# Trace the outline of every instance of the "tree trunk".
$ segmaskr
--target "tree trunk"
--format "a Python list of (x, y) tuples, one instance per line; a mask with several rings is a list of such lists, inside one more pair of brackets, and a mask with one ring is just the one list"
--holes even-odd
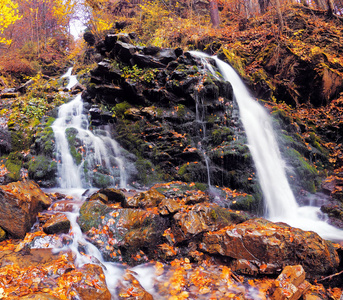
[(210, 0), (210, 14), (212, 25), (214, 28), (218, 28), (220, 23), (219, 20), (219, 16), (218, 5), (217, 0)]
[(333, 0), (327, 0), (328, 11), (328, 15), (331, 16), (333, 16), (335, 9), (334, 10), (334, 5)]
[(280, 2), (279, 0), (275, 0), (276, 9), (279, 23), (279, 31), (282, 33), (284, 27), (284, 23), (282, 15)]

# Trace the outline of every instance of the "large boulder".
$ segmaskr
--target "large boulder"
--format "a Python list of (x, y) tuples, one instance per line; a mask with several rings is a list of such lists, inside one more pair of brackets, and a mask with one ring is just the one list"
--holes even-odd
[(30, 229), (35, 222), (38, 212), (49, 207), (51, 204), (50, 198), (41, 190), (37, 184), (32, 181), (25, 182), (17, 182), (11, 183), (5, 186), (0, 186), (0, 226), (11, 236), (15, 238), (24, 238), (26, 233), (30, 231)]
[(327, 274), (335, 272), (339, 264), (339, 257), (333, 246), (330, 242), (320, 238), (318, 234), (310, 231), (305, 231), (291, 227), (283, 223), (273, 223), (261, 218), (259, 219), (249, 220), (241, 224), (229, 226), (220, 230), (209, 232), (205, 234), (201, 245), (201, 249), (212, 254), (218, 254), (239, 260), (243, 259), (261, 266), (265, 264), (273, 264), (277, 268), (281, 268), (287, 265), (302, 265), (310, 277), (319, 274)]

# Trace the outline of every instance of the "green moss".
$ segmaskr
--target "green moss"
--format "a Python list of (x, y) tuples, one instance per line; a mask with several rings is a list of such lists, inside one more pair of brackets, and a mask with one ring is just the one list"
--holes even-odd
[(211, 215), (211, 219), (212, 217), (215, 221), (218, 217), (218, 215), (217, 215), (215, 210), (211, 210), (210, 215)]
[(22, 167), (23, 163), (23, 157), (21, 153), (19, 152), (11, 152), (8, 156), (7, 158), (3, 157), (6, 159), (5, 166), (9, 172), (6, 176), (9, 181), (17, 181), (21, 179), (20, 171)]
[(136, 161), (135, 165), (138, 172), (138, 181), (145, 185), (152, 185), (153, 183), (160, 182), (164, 180), (164, 174), (160, 168), (153, 165), (153, 163), (146, 159), (140, 158)]
[(0, 242), (6, 239), (6, 233), (0, 226)]
[(78, 220), (78, 222), (83, 232), (85, 232), (91, 229), (92, 227), (97, 228), (101, 223), (101, 216), (105, 216), (106, 214), (112, 210), (112, 209), (107, 206), (97, 199), (96, 201), (92, 201), (86, 202), (81, 206), (80, 211), (80, 216)]
[(78, 131), (74, 128), (69, 128), (66, 130), (66, 134), (68, 142), (70, 153), (71, 154), (73, 158), (75, 163), (78, 165), (82, 162), (82, 154), (77, 151), (77, 147), (76, 147), (78, 143), (79, 142), (77, 137), (78, 133)]
[(125, 111), (126, 111), (133, 106), (126, 101), (119, 103), (114, 106), (111, 110), (117, 118), (118, 117), (124, 118)]
[(100, 188), (105, 188), (111, 185), (112, 181), (112, 179), (109, 175), (103, 174), (97, 172), (93, 174), (92, 181), (92, 186), (94, 186)]
[(285, 153), (288, 160), (292, 167), (293, 167), (298, 179), (300, 183), (303, 188), (311, 193), (315, 193), (316, 192), (316, 188), (318, 173), (317, 169), (312, 165), (297, 151), (293, 149), (289, 148), (290, 149), (286, 149)]
[(254, 212), (258, 211), (259, 207), (259, 201), (255, 201), (257, 200), (251, 195), (246, 195), (244, 196), (237, 196), (234, 200), (230, 206), (231, 209), (247, 211)]
[(233, 139), (233, 130), (228, 127), (218, 127), (211, 132), (211, 137), (213, 145), (214, 146), (220, 145), (223, 141), (232, 141)]
[(33, 159), (29, 162), (28, 168), (28, 172), (29, 178), (36, 180), (41, 180), (50, 181), (54, 182), (55, 180), (57, 169), (57, 163), (46, 157), (42, 155), (39, 155)]

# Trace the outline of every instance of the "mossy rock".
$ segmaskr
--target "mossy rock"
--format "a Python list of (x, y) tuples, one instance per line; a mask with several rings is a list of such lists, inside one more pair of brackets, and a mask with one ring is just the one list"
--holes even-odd
[(3, 157), (3, 159), (6, 159), (5, 166), (9, 172), (10, 173), (6, 174), (6, 179), (8, 182), (17, 181), (21, 180), (21, 176), (20, 171), (23, 165), (23, 155), (19, 152), (11, 152), (7, 157)]
[(316, 168), (308, 162), (305, 157), (304, 157), (296, 150), (289, 148), (284, 151), (287, 162), (293, 167), (296, 176), (296, 180), (300, 182), (300, 186), (311, 193), (316, 193), (316, 187), (318, 184), (318, 172)]
[(259, 210), (260, 202), (255, 199), (252, 195), (246, 195), (244, 196), (237, 196), (234, 200), (230, 206), (230, 208), (236, 210), (240, 210), (252, 212), (255, 212)]
[(77, 151), (77, 148), (82, 144), (77, 136), (78, 134), (78, 130), (74, 128), (67, 128), (66, 131), (66, 135), (68, 142), (70, 153), (73, 158), (75, 163), (79, 166), (82, 161), (82, 154)]
[(183, 180), (187, 182), (207, 182), (208, 178), (207, 169), (205, 165), (201, 162), (190, 162), (183, 164), (179, 169), (178, 174), (181, 178)]
[(112, 211), (112, 209), (101, 202), (102, 201), (97, 200), (95, 201), (87, 201), (81, 206), (80, 211), (80, 215), (78, 219), (78, 222), (83, 232), (86, 232), (92, 228), (92, 227), (97, 228), (101, 223), (101, 216), (103, 216)]
[(0, 226), (0, 242), (6, 239), (6, 233)]
[(56, 185), (57, 163), (49, 158), (45, 156), (41, 155), (38, 155), (38, 156), (31, 160), (28, 165), (28, 172), (29, 178), (34, 180), (38, 182), (41, 186), (47, 187), (51, 187)]
[(92, 186), (100, 188), (105, 188), (111, 185), (113, 181), (112, 177), (106, 174), (102, 174), (97, 172), (93, 174), (92, 181)]

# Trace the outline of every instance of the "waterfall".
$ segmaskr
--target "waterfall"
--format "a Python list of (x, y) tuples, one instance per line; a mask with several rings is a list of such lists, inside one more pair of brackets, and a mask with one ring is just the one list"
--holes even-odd
[[(118, 143), (110, 137), (108, 131), (99, 129), (93, 131), (89, 130), (89, 125), (88, 116), (84, 110), (81, 94), (78, 94), (74, 99), (69, 102), (64, 104), (59, 108), (58, 117), (52, 125), (55, 136), (56, 150), (56, 157), (58, 164), (58, 179), (59, 187), (64, 188), (88, 188), (94, 186), (100, 187), (117, 185), (120, 187), (126, 187), (127, 183), (127, 173), (125, 167), (125, 163)], [(61, 78), (67, 77), (69, 81), (67, 88), (71, 89), (77, 82), (76, 76), (71, 76), (72, 68)]]
[[(248, 140), (248, 145), (252, 155), (261, 187), (263, 192), (266, 210), (266, 217), (273, 221), (282, 221), (294, 227), (298, 227), (304, 230), (311, 230), (316, 232), (324, 238), (335, 240), (341, 240), (343, 236), (343, 231), (336, 228), (323, 221), (324, 216), (318, 207), (299, 207), (288, 182), (285, 170), (285, 162), (282, 160), (279, 149), (271, 123), (271, 118), (264, 108), (257, 102), (252, 97), (239, 76), (231, 66), (216, 57), (213, 57), (220, 72), (225, 80), (230, 82), (233, 89), (234, 97), (239, 107), (240, 115)], [(196, 51), (191, 54), (202, 59), (210, 56)], [(213, 69), (208, 70), (213, 73)]]

